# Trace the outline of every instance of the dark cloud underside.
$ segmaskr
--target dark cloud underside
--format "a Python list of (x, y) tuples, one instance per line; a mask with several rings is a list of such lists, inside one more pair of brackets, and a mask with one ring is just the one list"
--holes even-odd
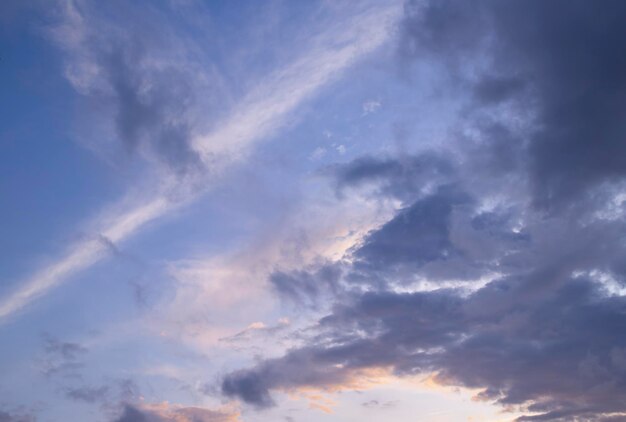
[(162, 409), (146, 409), (129, 404), (124, 405), (121, 414), (112, 422), (227, 422), (235, 420), (232, 414), (202, 408), (192, 407), (183, 407), (164, 410)]
[[(390, 367), (399, 376), (436, 372), (439, 382), (481, 389), (480, 398), (527, 411), (521, 420), (613, 420), (626, 409), (626, 296), (619, 291), (626, 285), (626, 230), (624, 203), (615, 199), (623, 191), (626, 161), (626, 2), (614, 1), (481, 0), (474, 2), (445, 0), (407, 4), (400, 49), (405, 59), (429, 60), (445, 67), (472, 111), (463, 117), (479, 129), (479, 147), (460, 149), (460, 159), (433, 153), (395, 159), (364, 157), (330, 170), (339, 194), (366, 186), (373, 197), (394, 197), (403, 205), (393, 218), (365, 236), (343, 261), (272, 276), (272, 283), (284, 298), (303, 303), (324, 293), (335, 299), (331, 312), (319, 321), (317, 333), (303, 346), (287, 351), (285, 355), (227, 375), (222, 384), (223, 393), (260, 407), (273, 405), (272, 390), (287, 390), (305, 386), (320, 387), (344, 383), (364, 368)], [(456, 281), (449, 287), (423, 291), (406, 289), (423, 279), (433, 282)], [(490, 124), (484, 124), (484, 115), (507, 105), (510, 114), (489, 113)]]

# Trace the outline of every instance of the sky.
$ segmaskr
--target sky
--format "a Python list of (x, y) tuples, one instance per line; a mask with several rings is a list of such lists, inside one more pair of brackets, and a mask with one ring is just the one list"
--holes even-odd
[(201, 0), (5, 0), (0, 3), (0, 397), (0, 422), (67, 421), (124, 422), (503, 421), (626, 421), (626, 34), (626, 3), (620, 0), (401, 0), (223, 1)]

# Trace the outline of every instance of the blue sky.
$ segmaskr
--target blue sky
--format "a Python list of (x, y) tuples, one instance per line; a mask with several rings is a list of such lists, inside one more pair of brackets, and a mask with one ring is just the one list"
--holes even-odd
[(402, 1), (223, 2), (195, 0), (112, 2), (61, 0), (57, 1), (6, 1), (0, 7), (0, 141), (3, 151), (0, 161), (0, 421), (331, 421), (391, 419), (401, 421), (617, 420), (625, 415), (626, 346), (619, 333), (626, 326), (624, 216), (623, 103), (626, 84), (618, 19), (626, 10), (618, 1), (595, 6), (588, 2)]

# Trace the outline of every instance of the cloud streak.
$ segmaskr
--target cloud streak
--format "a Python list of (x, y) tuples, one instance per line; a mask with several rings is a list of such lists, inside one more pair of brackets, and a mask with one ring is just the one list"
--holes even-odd
[[(214, 184), (220, 174), (236, 163), (245, 158), (253, 144), (269, 136), (286, 123), (291, 112), (340, 74), (360, 57), (376, 49), (389, 39), (391, 26), (400, 9), (396, 5), (384, 7), (368, 7), (356, 14), (348, 24), (340, 24), (313, 40), (312, 47), (293, 63), (275, 72), (260, 84), (260, 88), (250, 94), (209, 134), (193, 136), (188, 144), (199, 156), (204, 170), (180, 177), (167, 175), (157, 183), (156, 193), (142, 202), (102, 218), (94, 224), (96, 233), (114, 243), (122, 242), (138, 232), (147, 224), (192, 201), (207, 188), (199, 189), (200, 185)], [(107, 254), (107, 248), (101, 240), (96, 239), (82, 242), (76, 245), (60, 260), (40, 270), (28, 279), (20, 282), (16, 290), (0, 301), (0, 321), (4, 321), (38, 298), (65, 282), (69, 277), (103, 259)], [(85, 60), (81, 53), (85, 47), (83, 27), (89, 26), (88, 18), (73, 2), (66, 2), (66, 21), (61, 28), (65, 47), (73, 51), (80, 61), (71, 63), (69, 78), (79, 92), (89, 92), (111, 81), (99, 79), (104, 70), (95, 61)], [(138, 110), (147, 113), (146, 120), (139, 119), (127, 124), (118, 120), (118, 130), (127, 141), (139, 135), (135, 132), (144, 131), (152, 143), (155, 132), (147, 122), (157, 118), (159, 113), (144, 109), (136, 87), (124, 85), (116, 88), (118, 102), (125, 107), (134, 102)], [(129, 111), (120, 107), (118, 117), (126, 119)], [(126, 71), (120, 69), (119, 77), (127, 77)]]

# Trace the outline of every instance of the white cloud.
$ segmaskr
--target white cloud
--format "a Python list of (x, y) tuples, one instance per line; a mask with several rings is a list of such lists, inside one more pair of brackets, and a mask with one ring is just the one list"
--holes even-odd
[(322, 158), (326, 155), (327, 151), (325, 148), (321, 147), (317, 147), (311, 154), (309, 158), (312, 160), (318, 160)]
[(342, 144), (338, 144), (340, 145), (334, 145), (336, 150), (340, 155), (344, 155), (346, 152), (347, 148)]
[(382, 105), (380, 101), (374, 100), (369, 100), (365, 102), (364, 102), (362, 106), (363, 114), (361, 115), (365, 116), (369, 114), (371, 114), (377, 111), (381, 106)]

